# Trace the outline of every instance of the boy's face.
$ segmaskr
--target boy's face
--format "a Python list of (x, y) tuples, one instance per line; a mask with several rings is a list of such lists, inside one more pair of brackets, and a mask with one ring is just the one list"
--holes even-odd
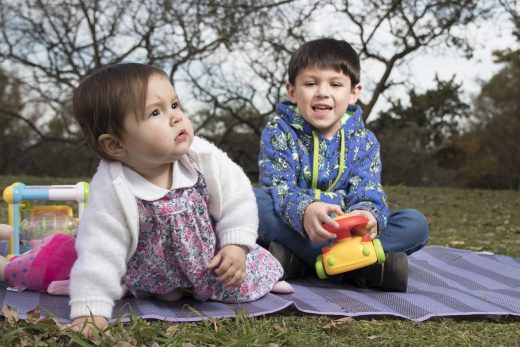
[(296, 77), (294, 85), (288, 83), (286, 87), (288, 95), (291, 101), (297, 105), (299, 112), (307, 122), (313, 126), (323, 135), (327, 137), (332, 137), (340, 128), (340, 121), (346, 111), (349, 104), (354, 104), (358, 99), (361, 89), (361, 85), (352, 86), (349, 77), (342, 72), (329, 69), (318, 69), (314, 67), (308, 67), (300, 71)]

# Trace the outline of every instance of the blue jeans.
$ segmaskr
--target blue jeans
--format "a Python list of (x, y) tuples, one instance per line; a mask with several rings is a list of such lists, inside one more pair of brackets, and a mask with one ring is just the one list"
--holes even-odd
[[(265, 189), (261, 188), (255, 188), (254, 191), (257, 201), (259, 212), (259, 232), (258, 243), (267, 248), (271, 242), (275, 242), (284, 246), (292, 252), (309, 266), (314, 267), (316, 258), (321, 252), (321, 248), (332, 242), (333, 240), (326, 241), (322, 243), (317, 243), (303, 237), (284, 222), (275, 211), (274, 204), (271, 194)], [(429, 228), (426, 218), (420, 211), (412, 209), (400, 209), (390, 213), (386, 227), (379, 234), (379, 238), (386, 253), (393, 252), (404, 252), (408, 255), (422, 248), (428, 241), (428, 232)]]

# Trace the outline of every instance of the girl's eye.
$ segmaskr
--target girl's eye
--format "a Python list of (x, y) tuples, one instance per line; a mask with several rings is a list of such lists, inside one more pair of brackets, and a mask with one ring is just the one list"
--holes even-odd
[(171, 106), (172, 108), (173, 109), (178, 109), (180, 107), (178, 102), (174, 102), (174, 104), (173, 102)]
[(160, 113), (158, 109), (153, 110), (150, 114), (150, 117), (155, 117), (160, 115)]

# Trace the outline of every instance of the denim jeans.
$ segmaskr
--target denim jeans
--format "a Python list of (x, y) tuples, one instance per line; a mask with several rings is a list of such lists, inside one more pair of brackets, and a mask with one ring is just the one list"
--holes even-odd
[[(258, 243), (267, 248), (272, 241), (281, 244), (292, 252), (309, 266), (314, 267), (316, 258), (321, 252), (321, 248), (334, 241), (330, 240), (320, 243), (316, 243), (305, 237), (289, 227), (279, 216), (275, 211), (272, 197), (266, 189), (260, 188), (254, 189), (259, 211), (259, 230)], [(404, 252), (409, 255), (425, 246), (428, 241), (428, 224), (426, 218), (420, 211), (413, 209), (399, 209), (390, 213), (386, 227), (382, 230), (378, 236), (386, 253), (393, 252)]]

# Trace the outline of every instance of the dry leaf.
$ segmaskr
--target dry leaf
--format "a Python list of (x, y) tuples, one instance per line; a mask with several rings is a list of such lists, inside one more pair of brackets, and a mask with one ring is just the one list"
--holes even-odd
[(211, 317), (208, 320), (213, 326), (214, 331), (217, 332), (221, 326), (221, 320)]
[(6, 304), (4, 304), (2, 308), (2, 314), (8, 322), (11, 325), (19, 321), (19, 314), (15, 309), (10, 306)]
[(169, 326), (166, 330), (166, 333), (171, 336), (173, 336), (177, 333), (179, 329), (178, 325), (173, 325)]
[(26, 321), (31, 324), (33, 324), (39, 322), (41, 316), (39, 307), (37, 305), (37, 307), (27, 313)]
[(280, 333), (282, 334), (286, 334), (288, 331), (287, 327), (283, 326), (278, 325), (280, 324), (276, 324), (272, 327)]
[(346, 324), (350, 324), (355, 320), (351, 317), (345, 317), (335, 320), (336, 323)]
[(344, 317), (339, 319), (331, 321), (330, 323), (324, 325), (323, 328), (325, 330), (332, 330), (336, 331), (343, 330), (347, 330), (351, 329), (351, 325), (353, 321), (353, 317)]

